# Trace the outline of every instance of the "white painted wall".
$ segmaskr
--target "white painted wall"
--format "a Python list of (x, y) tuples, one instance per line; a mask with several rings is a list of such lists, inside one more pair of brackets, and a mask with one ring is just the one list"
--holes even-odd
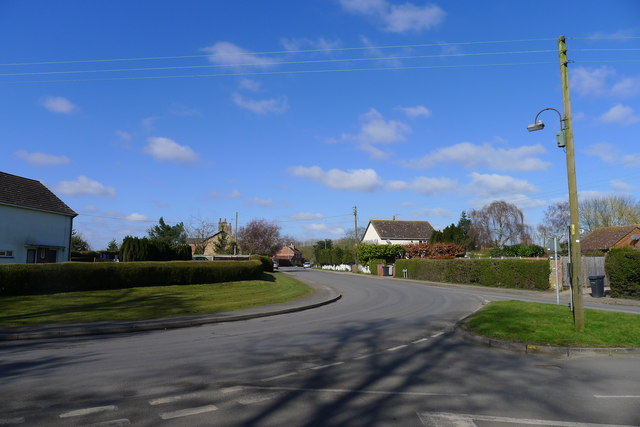
[(13, 251), (13, 258), (0, 258), (0, 263), (26, 263), (27, 257), (27, 249), (24, 245), (41, 245), (60, 246), (64, 249), (58, 249), (56, 262), (68, 261), (70, 252), (69, 243), (72, 224), (72, 217), (64, 215), (45, 212), (9, 206), (0, 205), (0, 251), (7, 250)]

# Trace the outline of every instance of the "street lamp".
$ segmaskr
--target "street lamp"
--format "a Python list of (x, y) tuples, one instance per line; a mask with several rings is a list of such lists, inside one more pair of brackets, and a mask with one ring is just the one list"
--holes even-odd
[[(570, 216), (570, 234), (569, 238), (570, 250), (570, 272), (569, 276), (570, 280), (573, 304), (572, 305), (575, 330), (581, 333), (584, 329), (584, 313), (582, 299), (582, 293), (580, 267), (581, 258), (578, 204), (573, 141), (573, 133), (571, 127), (571, 120), (563, 117), (561, 113), (556, 109), (552, 108), (545, 108), (536, 115), (533, 123), (527, 126), (527, 130), (530, 132), (542, 130), (545, 126), (543, 122), (538, 119), (541, 113), (549, 110), (554, 111), (558, 114), (560, 121), (560, 131), (556, 134), (556, 138), (558, 147), (566, 149), (566, 156), (568, 180)], [(555, 286), (558, 288), (557, 281)]]

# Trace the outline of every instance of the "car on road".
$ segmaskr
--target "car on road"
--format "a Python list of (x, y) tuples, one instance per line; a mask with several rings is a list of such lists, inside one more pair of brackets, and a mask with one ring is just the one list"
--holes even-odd
[(209, 259), (205, 256), (194, 256), (193, 255), (192, 260), (204, 261), (208, 261)]
[(311, 263), (309, 262), (304, 262), (303, 265), (304, 268), (311, 268)]
[(273, 269), (275, 270), (279, 269), (279, 264), (277, 262), (273, 262)]

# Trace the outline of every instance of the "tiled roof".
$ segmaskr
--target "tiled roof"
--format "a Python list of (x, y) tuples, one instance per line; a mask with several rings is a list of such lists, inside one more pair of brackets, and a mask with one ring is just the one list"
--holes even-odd
[(640, 226), (636, 225), (629, 225), (627, 226), (622, 226), (608, 227), (595, 230), (582, 239), (581, 244), (581, 251), (605, 250), (609, 249), (615, 245), (619, 241), (634, 230)]
[(6, 204), (58, 213), (73, 216), (78, 215), (45, 186), (41, 182), (34, 180), (0, 172), (0, 204)]
[(371, 220), (370, 223), (375, 229), (382, 240), (400, 239), (405, 240), (426, 240), (430, 238), (434, 230), (430, 223), (427, 221), (410, 221), (388, 220)]

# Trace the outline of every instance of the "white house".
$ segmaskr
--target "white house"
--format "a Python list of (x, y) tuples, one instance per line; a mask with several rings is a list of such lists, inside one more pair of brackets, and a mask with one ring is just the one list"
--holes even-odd
[(370, 220), (361, 242), (380, 245), (387, 244), (398, 244), (403, 245), (415, 243), (428, 243), (434, 230), (429, 221), (410, 221), (388, 220)]
[(45, 263), (70, 261), (71, 236), (73, 225), (73, 218), (78, 215), (39, 181), (0, 172), (0, 263)]

